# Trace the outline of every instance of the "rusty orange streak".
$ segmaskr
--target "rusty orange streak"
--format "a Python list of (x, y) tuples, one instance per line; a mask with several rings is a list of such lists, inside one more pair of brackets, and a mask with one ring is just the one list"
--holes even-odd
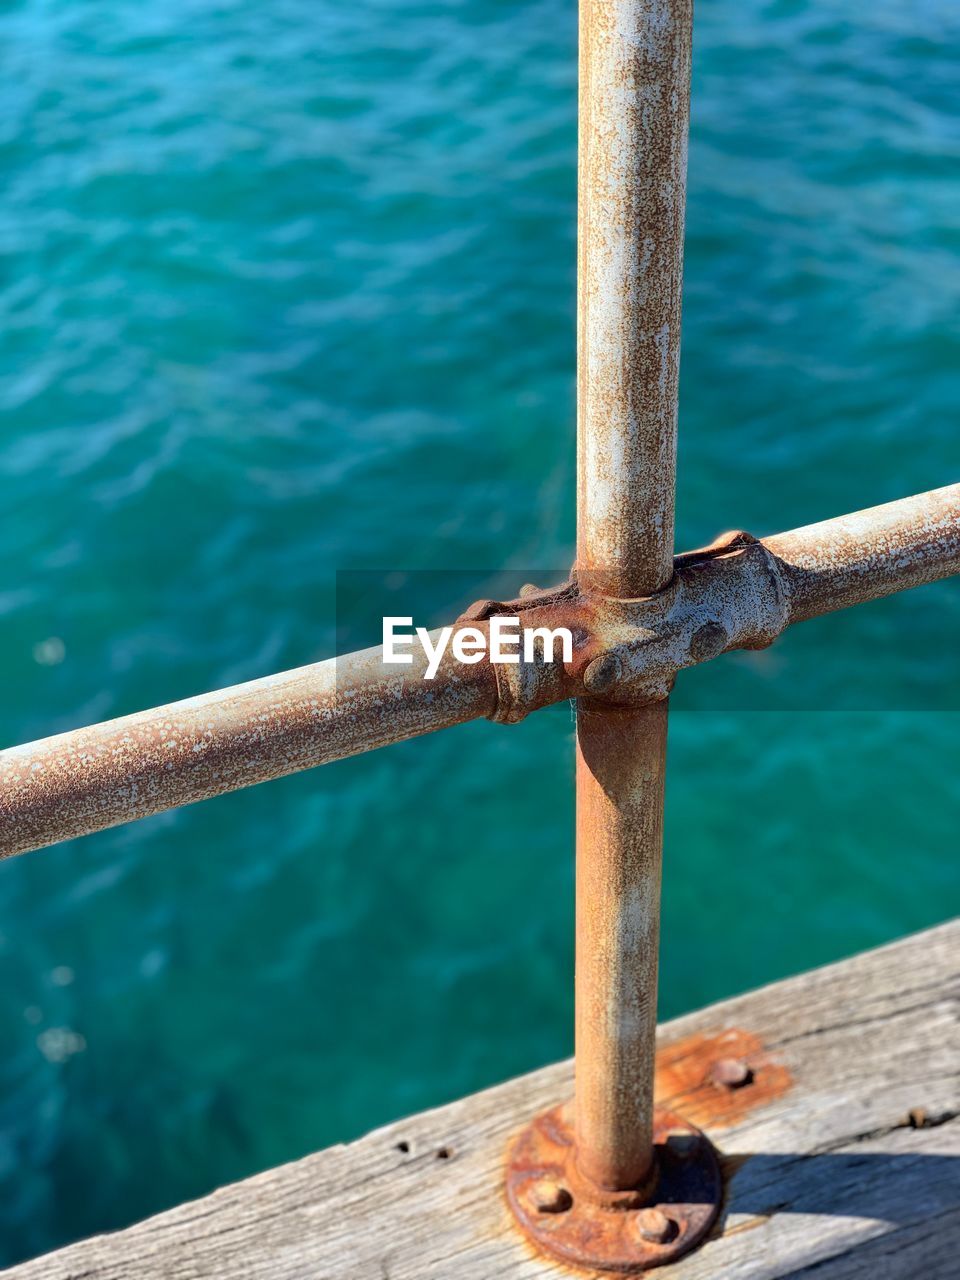
[[(711, 1035), (697, 1034), (659, 1048), (656, 1059), (655, 1097), (658, 1104), (669, 1108), (708, 1132), (733, 1126), (746, 1115), (784, 1095), (792, 1087), (793, 1079), (787, 1067), (773, 1058), (757, 1034), (738, 1028), (731, 1028)], [(733, 1064), (742, 1064), (746, 1069), (744, 1082), (733, 1085), (720, 1083), (712, 1077), (722, 1077), (725, 1071), (717, 1069), (719, 1063), (732, 1070)]]

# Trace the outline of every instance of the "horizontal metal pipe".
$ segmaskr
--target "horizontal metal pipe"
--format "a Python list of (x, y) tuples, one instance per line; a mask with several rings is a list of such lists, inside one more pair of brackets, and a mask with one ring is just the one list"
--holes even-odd
[(425, 680), (422, 652), (410, 666), (384, 669), (379, 646), (0, 752), (0, 858), (20, 853), (491, 714), (498, 700), (495, 673), (487, 661), (466, 666), (447, 656), (433, 680)]
[(960, 483), (762, 539), (763, 545), (775, 558), (788, 592), (790, 624), (960, 573)]
[[(622, 632), (607, 636), (603, 602), (587, 597), (534, 608), (522, 616), (526, 626), (569, 624), (579, 635), (571, 669), (539, 668), (544, 677), (527, 682), (525, 668), (460, 664), (447, 652), (433, 681), (423, 680), (425, 659), (414, 645), (414, 665), (385, 672), (378, 647), (0, 752), (0, 857), (13, 855), (487, 715), (518, 719), (529, 710), (584, 693), (584, 665), (608, 644), (620, 644)], [(777, 571), (773, 577), (760, 572), (748, 549), (704, 559), (702, 552), (677, 559), (680, 614), (663, 610), (661, 643), (641, 642), (627, 667), (639, 690), (646, 672), (654, 700), (680, 668), (716, 655), (720, 648), (767, 643), (782, 626), (960, 572), (960, 485), (953, 486), (761, 540)], [(742, 620), (742, 632), (730, 628), (731, 644), (704, 644), (703, 630), (715, 618)], [(691, 658), (686, 632), (697, 642)]]

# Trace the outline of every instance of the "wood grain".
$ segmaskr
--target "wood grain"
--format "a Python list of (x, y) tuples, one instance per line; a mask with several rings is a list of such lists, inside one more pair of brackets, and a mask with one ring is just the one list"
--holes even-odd
[[(960, 1040), (957, 1017), (960, 922), (954, 922), (887, 947), (717, 1005), (662, 1027), (660, 1085), (682, 1113), (685, 1099), (722, 1151), (728, 1175), (728, 1202), (717, 1231), (702, 1248), (662, 1274), (677, 1280), (867, 1280), (956, 1280), (960, 1275)], [(572, 1066), (565, 1062), (234, 1185), (114, 1235), (95, 1238), (2, 1273), (17, 1280), (305, 1280), (569, 1280), (570, 1272), (534, 1256), (513, 1229), (502, 1197), (502, 1158), (507, 1136), (537, 1112), (571, 1093)], [(726, 1044), (741, 1050), (755, 1069), (754, 1082), (733, 1096), (704, 1083), (701, 1067)]]

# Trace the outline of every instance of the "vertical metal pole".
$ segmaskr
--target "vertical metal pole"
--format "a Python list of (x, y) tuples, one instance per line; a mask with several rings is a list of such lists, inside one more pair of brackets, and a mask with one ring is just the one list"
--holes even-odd
[[(578, 572), (583, 588), (622, 598), (649, 595), (666, 585), (672, 575), (677, 401), (692, 12), (690, 0), (580, 0), (580, 71), (578, 348)], [(641, 1185), (652, 1170), (652, 1103), (667, 705), (631, 710), (584, 699), (578, 708), (577, 747), (576, 1147), (580, 1172), (603, 1188), (622, 1189)]]
[(578, 1168), (601, 1188), (618, 1189), (640, 1186), (651, 1171), (654, 1055), (656, 1017), (664, 779), (667, 721), (667, 702), (641, 709), (592, 708), (581, 701), (577, 722), (576, 1036), (575, 1128)]

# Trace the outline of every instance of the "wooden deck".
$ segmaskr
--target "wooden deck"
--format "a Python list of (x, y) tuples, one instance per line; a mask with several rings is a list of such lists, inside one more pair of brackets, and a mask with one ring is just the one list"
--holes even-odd
[[(960, 1275), (960, 1036), (957, 1017), (960, 921), (838, 964), (789, 980), (670, 1023), (661, 1029), (657, 1087), (663, 1100), (707, 1129), (725, 1158), (728, 1203), (713, 1237), (698, 1251), (662, 1273), (675, 1280), (764, 1280), (786, 1276), (823, 1280), (956, 1280)], [(566, 1062), (380, 1130), (348, 1146), (337, 1147), (232, 1186), (115, 1235), (96, 1238), (4, 1272), (17, 1280), (252, 1280), (570, 1280), (570, 1272), (534, 1256), (513, 1229), (502, 1196), (502, 1158), (507, 1137), (534, 1113), (570, 1095), (572, 1067)], [(753, 1083), (729, 1093), (703, 1081), (716, 1056), (746, 1056), (754, 1071)]]

